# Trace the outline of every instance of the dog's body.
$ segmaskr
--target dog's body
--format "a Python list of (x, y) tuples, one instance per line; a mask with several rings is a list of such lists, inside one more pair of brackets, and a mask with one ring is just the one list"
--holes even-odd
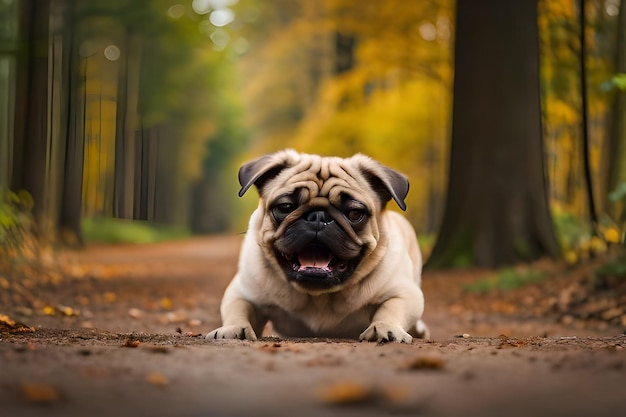
[(248, 230), (242, 246), (237, 273), (225, 292), (221, 307), (223, 326), (208, 334), (207, 339), (234, 338), (255, 340), (262, 332), (267, 321), (271, 321), (276, 332), (284, 336), (350, 338), (375, 341), (411, 342), (413, 336), (428, 337), (428, 330), (421, 320), (425, 301), (421, 289), (421, 257), (415, 233), (407, 220), (398, 213), (385, 210), (386, 201), (392, 198), (403, 208), (409, 182), (402, 175), (362, 155), (346, 159), (301, 154), (288, 150), (260, 158), (243, 166), (240, 171), (241, 195), (254, 184), (259, 189), (260, 199), (259, 206), (251, 216)]

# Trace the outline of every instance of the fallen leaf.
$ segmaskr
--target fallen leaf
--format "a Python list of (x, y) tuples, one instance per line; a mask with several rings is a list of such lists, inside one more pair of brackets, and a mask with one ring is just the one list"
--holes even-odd
[(136, 348), (140, 345), (140, 341), (139, 340), (129, 339), (127, 340), (126, 340), (124, 344), (121, 345), (121, 347), (132, 348)]
[(52, 385), (48, 384), (36, 383), (23, 383), (21, 387), (23, 393), (28, 400), (35, 403), (46, 404), (56, 402), (59, 398), (59, 393), (56, 387)]
[(34, 332), (35, 330), (34, 328), (26, 325), (22, 323), (15, 321), (8, 316), (0, 313), (0, 330), (11, 332)]
[(352, 405), (365, 403), (374, 399), (375, 395), (372, 389), (359, 382), (349, 381), (340, 381), (324, 387), (319, 392), (320, 398), (324, 403), (332, 405)]
[(51, 316), (53, 316), (57, 314), (57, 312), (55, 308), (50, 306), (45, 306), (42, 311), (44, 315)]
[(388, 386), (383, 389), (383, 393), (385, 398), (390, 402), (394, 404), (402, 404), (407, 402), (410, 398), (410, 391), (409, 387), (402, 385), (391, 385), (393, 386)]
[(280, 343), (274, 343), (270, 344), (264, 344), (257, 348), (258, 350), (273, 354), (277, 353), (282, 346)]
[(65, 316), (71, 317), (72, 316), (78, 316), (80, 315), (80, 311), (76, 310), (71, 307), (68, 306), (58, 305), (56, 309), (60, 313)]
[(7, 327), (12, 327), (17, 323), (8, 316), (3, 314), (0, 314), (0, 324), (4, 325)]
[(172, 300), (168, 297), (163, 297), (165, 298), (162, 298), (160, 303), (162, 308), (165, 310), (172, 310), (173, 306), (173, 304)]
[(103, 294), (103, 298), (105, 302), (112, 303), (116, 301), (117, 300), (117, 296), (115, 293), (111, 292), (106, 292)]
[(169, 382), (166, 376), (159, 372), (152, 372), (146, 376), (146, 381), (152, 384), (160, 387), (164, 387), (167, 386), (168, 382)]
[(408, 362), (403, 368), (409, 370), (440, 370), (444, 368), (445, 363), (443, 359), (436, 357), (421, 356), (413, 359)]

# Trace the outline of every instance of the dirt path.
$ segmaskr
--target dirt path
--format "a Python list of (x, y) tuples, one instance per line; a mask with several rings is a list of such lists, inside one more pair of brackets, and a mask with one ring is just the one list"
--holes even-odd
[(467, 415), (486, 416), (622, 415), (626, 401), (626, 339), (618, 328), (605, 325), (561, 324), (556, 317), (527, 313), (542, 301), (542, 289), (524, 290), (505, 297), (495, 294), (478, 297), (462, 292), (463, 284), (477, 279), (482, 272), (426, 273), (424, 279), (427, 307), (426, 319), (432, 331), (433, 341), (417, 341), (410, 345), (390, 344), (384, 345), (332, 340), (282, 340), (267, 338), (255, 343), (238, 341), (206, 342), (199, 335), (219, 325), (218, 308), (221, 294), (234, 272), (240, 236), (141, 246), (93, 247), (83, 253), (62, 253), (62, 262), (73, 278), (59, 277), (58, 282), (31, 286), (32, 298), (20, 293), (2, 299), (1, 312), (34, 328), (0, 332), (0, 416), (136, 416), (140, 413), (152, 416), (365, 416), (398, 415), (451, 416)]

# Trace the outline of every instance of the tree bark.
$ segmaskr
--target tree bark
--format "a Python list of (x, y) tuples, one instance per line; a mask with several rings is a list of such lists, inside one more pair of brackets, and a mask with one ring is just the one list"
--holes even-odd
[(139, 78), (141, 49), (139, 36), (128, 29), (126, 33), (125, 44), (127, 51), (120, 66), (120, 75), (118, 79), (117, 112), (115, 146), (114, 208), (114, 216), (122, 218), (132, 219), (134, 212), (135, 154), (136, 134), (138, 117)]
[[(17, 66), (15, 117), (15, 145), (13, 151), (14, 164), (10, 188), (17, 190), (23, 189), (30, 193), (34, 201), (33, 214), (38, 226), (46, 223), (44, 219), (46, 211), (46, 175), (48, 159), (49, 131), (48, 127), (49, 95), (49, 30), (50, 0), (28, 1), (21, 1), (20, 20), (20, 39), (26, 47), (19, 56)], [(39, 229), (39, 235), (46, 232)]]
[(64, 38), (65, 51), (64, 58), (64, 64), (66, 76), (64, 92), (65, 98), (65, 153), (59, 227), (61, 242), (69, 246), (84, 246), (81, 223), (82, 215), (83, 158), (84, 150), (83, 135), (79, 133), (79, 120), (82, 114), (79, 95), (80, 88), (79, 63), (77, 54), (78, 48), (75, 35), (74, 0), (67, 0), (66, 19)]
[(19, 5), (15, 3), (9, 5), (5, 5), (5, 12), (0, 21), (0, 25), (4, 26), (0, 40), (0, 47), (4, 52), (3, 56), (0, 56), (0, 189), (8, 188), (10, 184), (10, 180), (13, 168), (12, 154), (14, 139), (14, 121), (15, 82), (16, 70), (15, 65), (17, 56), (19, 51), (17, 30), (10, 30), (18, 27)]
[(458, 0), (452, 135), (450, 169), (446, 206), (439, 236), (428, 263), (432, 267), (475, 265), (491, 267), (529, 261), (545, 256), (557, 257), (561, 252), (554, 233), (549, 207), (544, 169), (540, 103), (538, 48), (537, 3), (525, 0), (504, 1), (496, 0)]
[[(610, 201), (608, 197), (610, 193), (616, 189), (620, 182), (626, 181), (626, 91), (616, 90), (613, 97), (607, 150), (608, 164), (607, 170), (604, 200), (609, 212), (614, 219), (618, 219), (622, 221), (626, 220), (626, 209), (621, 205), (617, 205)], [(616, 73), (626, 73), (626, 1), (622, 1), (620, 5), (617, 29), (617, 36), (615, 60)]]

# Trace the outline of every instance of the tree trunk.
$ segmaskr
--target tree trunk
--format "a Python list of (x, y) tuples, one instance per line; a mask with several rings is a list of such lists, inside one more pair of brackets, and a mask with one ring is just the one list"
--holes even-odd
[(0, 40), (0, 47), (6, 53), (0, 56), (0, 190), (9, 187), (13, 169), (12, 154), (14, 139), (14, 117), (13, 119), (15, 95), (16, 58), (19, 52), (18, 34), (16, 29), (18, 25), (19, 5), (15, 3), (4, 6), (4, 14), (0, 16), (0, 24), (3, 28)]
[(525, 0), (504, 1), (498, 0), (458, 0), (452, 139), (448, 192), (442, 227), (428, 264), (432, 267), (475, 265), (491, 267), (529, 261), (545, 256), (557, 257), (560, 252), (551, 221), (544, 170), (539, 83), (537, 3)]
[(68, 4), (71, 0), (52, 0), (50, 10), (50, 53), (48, 77), (48, 89), (49, 105), (47, 129), (48, 141), (46, 158), (45, 185), (46, 200), (44, 204), (45, 215), (39, 225), (42, 232), (52, 240), (58, 240), (58, 235), (61, 212), (67, 137), (67, 118), (69, 101), (67, 100), (68, 74), (67, 65), (68, 45), (65, 34), (66, 20), (65, 15)]
[[(607, 157), (608, 162), (606, 182), (604, 199), (608, 200), (608, 195), (617, 188), (620, 182), (626, 181), (626, 91), (616, 90), (613, 97), (612, 108), (609, 130)], [(618, 25), (617, 26), (617, 36), (615, 61), (616, 72), (621, 73), (626, 73), (626, 0), (623, 0), (620, 4)], [(614, 219), (626, 220), (626, 211), (623, 207), (612, 202), (606, 201), (608, 211)]]
[(133, 219), (134, 205), (135, 145), (136, 141), (135, 134), (137, 129), (140, 61), (140, 37), (127, 29), (125, 41), (126, 52), (120, 65), (120, 75), (118, 79), (117, 112), (115, 146), (114, 208), (114, 216), (122, 218)]
[[(46, 176), (48, 160), (49, 131), (48, 127), (49, 93), (49, 30), (50, 0), (39, 0), (37, 1), (22, 1), (20, 15), (20, 37), (23, 45), (27, 45), (26, 49), (20, 54), (17, 65), (15, 125), (15, 146), (13, 152), (14, 169), (10, 188), (17, 190), (23, 189), (30, 193), (34, 201), (33, 214), (37, 225), (45, 224), (46, 202)], [(39, 234), (46, 233), (40, 229)]]
[(59, 223), (60, 238), (64, 244), (71, 246), (84, 246), (81, 224), (82, 214), (83, 159), (84, 148), (83, 135), (79, 133), (80, 118), (82, 114), (79, 85), (80, 83), (78, 59), (77, 52), (78, 46), (75, 40), (74, 0), (69, 0), (67, 4), (64, 43), (66, 52), (64, 56), (64, 65), (66, 69), (65, 89), (65, 133), (66, 137), (65, 146), (65, 156), (63, 174), (63, 188), (61, 198), (61, 207)]

